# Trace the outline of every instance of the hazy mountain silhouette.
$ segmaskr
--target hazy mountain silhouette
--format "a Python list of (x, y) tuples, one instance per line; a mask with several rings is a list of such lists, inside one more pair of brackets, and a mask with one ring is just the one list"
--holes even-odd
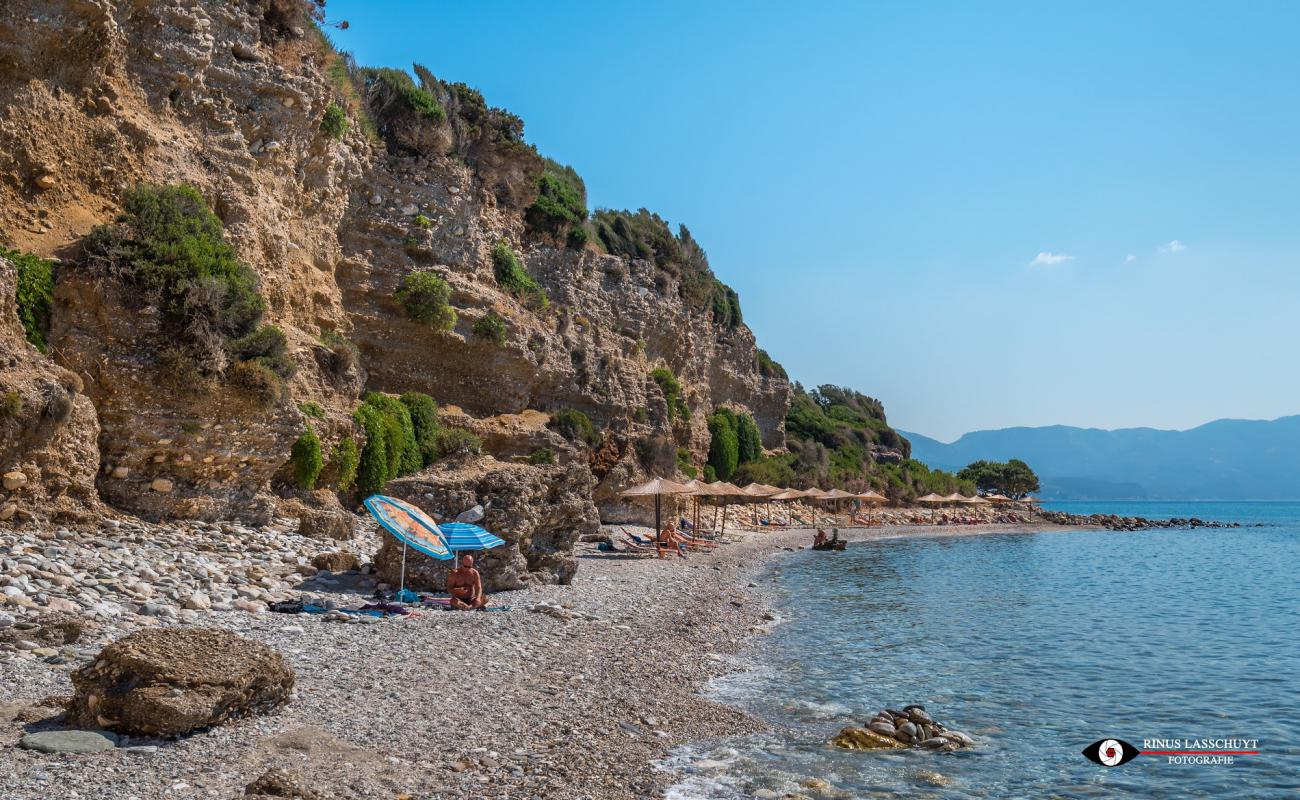
[(1111, 431), (1063, 426), (1021, 427), (971, 432), (949, 445), (919, 434), (899, 431), (911, 441), (913, 456), (932, 467), (958, 469), (975, 460), (1021, 458), (1039, 474), (1045, 498), (1067, 499), (1300, 499), (1300, 414), (1267, 421), (1221, 419), (1183, 432), (1136, 427)]

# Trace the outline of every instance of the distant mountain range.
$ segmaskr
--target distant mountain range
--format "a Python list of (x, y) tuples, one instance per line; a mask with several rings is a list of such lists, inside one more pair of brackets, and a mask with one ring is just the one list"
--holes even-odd
[(919, 434), (899, 431), (911, 441), (913, 457), (933, 468), (955, 470), (979, 459), (1003, 461), (1013, 457), (1024, 460), (1039, 474), (1044, 499), (1189, 499), (1260, 500), (1300, 499), (1300, 414), (1267, 421), (1221, 419), (1183, 432), (1140, 428), (1108, 430), (1063, 426), (1019, 427), (968, 433), (949, 445)]

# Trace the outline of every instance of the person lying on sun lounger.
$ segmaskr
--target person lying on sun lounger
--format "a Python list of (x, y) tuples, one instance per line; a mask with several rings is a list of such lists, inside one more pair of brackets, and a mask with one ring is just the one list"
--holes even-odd
[(449, 573), (447, 580), (447, 589), (450, 596), (449, 608), (456, 610), (469, 610), (483, 608), (487, 603), (487, 596), (483, 593), (481, 576), (478, 570), (474, 568), (474, 558), (470, 555), (464, 555), (460, 560), (460, 565)]

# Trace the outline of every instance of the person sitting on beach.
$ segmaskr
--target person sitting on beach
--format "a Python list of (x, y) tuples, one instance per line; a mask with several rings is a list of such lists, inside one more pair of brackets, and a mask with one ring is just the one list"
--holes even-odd
[(656, 538), (657, 554), (658, 558), (663, 558), (667, 550), (676, 544), (678, 551), (679, 557), (686, 558), (686, 546), (684, 538), (677, 533), (675, 523), (670, 520)]
[(481, 575), (475, 567), (472, 555), (464, 555), (460, 560), (460, 564), (448, 574), (447, 589), (450, 595), (450, 608), (456, 610), (468, 610), (484, 608), (487, 603), (487, 596), (483, 593)]
[(819, 547), (826, 543), (827, 539), (827, 535), (823, 529), (818, 528), (814, 540), (814, 547)]

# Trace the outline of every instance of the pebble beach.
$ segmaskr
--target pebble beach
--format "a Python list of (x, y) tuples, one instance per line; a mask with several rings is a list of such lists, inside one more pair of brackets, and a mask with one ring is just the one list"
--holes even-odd
[[(216, 524), (184, 532), (189, 544), (179, 545), (180, 531), (131, 522), (96, 537), (0, 532), (5, 581), (0, 651), (0, 783), (4, 798), (86, 797), (117, 798), (239, 797), (249, 783), (272, 767), (287, 770), (312, 791), (335, 798), (547, 797), (626, 798), (660, 796), (675, 776), (657, 765), (671, 748), (682, 743), (758, 730), (758, 721), (697, 695), (710, 678), (736, 667), (730, 656), (780, 619), (768, 608), (760, 581), (768, 557), (809, 544), (810, 529), (737, 533), (735, 541), (684, 559), (597, 553), (594, 543), (579, 544), (579, 573), (570, 586), (542, 586), (494, 595), (493, 602), (509, 609), (478, 613), (431, 610), (403, 618), (338, 620), (336, 615), (268, 613), (265, 600), (304, 595), (346, 607), (366, 602), (376, 585), (365, 569), (336, 574), (309, 566), (324, 545), (281, 528), (234, 530)], [(122, 738), (115, 749), (87, 755), (43, 754), (14, 746), (25, 733), (58, 728), (59, 707), (46, 698), (71, 695), (68, 675), (114, 638), (149, 624), (222, 628), (274, 647), (298, 676), (292, 701), (271, 715), (244, 719), (172, 741)], [(57, 648), (21, 639), (44, 605), (61, 596), (76, 607), (86, 625), (78, 641)], [(840, 530), (850, 540), (916, 535), (962, 535), (1018, 529), (1007, 525), (886, 527)], [(348, 548), (366, 561), (377, 543), (373, 528), (360, 526)], [(78, 579), (74, 581), (46, 560), (58, 557)]]

